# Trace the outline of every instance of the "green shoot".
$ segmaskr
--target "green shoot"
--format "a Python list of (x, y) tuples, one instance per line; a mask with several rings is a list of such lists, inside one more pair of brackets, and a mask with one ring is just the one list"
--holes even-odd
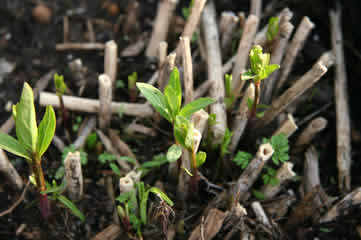
[(251, 107), (250, 117), (253, 118), (256, 116), (257, 104), (259, 103), (260, 93), (260, 84), (262, 80), (268, 77), (271, 73), (280, 68), (280, 66), (276, 64), (269, 64), (270, 58), (270, 54), (262, 52), (262, 47), (256, 44), (251, 50), (249, 56), (250, 57), (251, 69), (250, 69), (242, 74), (241, 77), (242, 80), (253, 80), (255, 85), (255, 97), (252, 108)]
[(268, 26), (268, 27), (266, 35), (268, 41), (272, 41), (278, 35), (279, 31), (279, 18), (277, 17), (272, 17), (269, 19)]
[(225, 100), (226, 108), (229, 109), (232, 107), (235, 100), (235, 97), (232, 88), (232, 75), (230, 74), (225, 74), (225, 96), (226, 94)]
[(61, 114), (61, 115), (63, 119), (63, 125), (66, 131), (68, 129), (68, 125), (69, 113), (64, 104), (63, 97), (64, 94), (67, 89), (67, 85), (65, 84), (63, 75), (58, 75), (56, 72), (54, 75), (54, 82), (56, 90), (56, 95), (58, 96), (60, 104)]
[(130, 101), (132, 102), (136, 101), (137, 94), (136, 85), (136, 84), (138, 80), (138, 76), (137, 72), (134, 72), (130, 75), (128, 75), (128, 88), (130, 96)]
[[(270, 143), (274, 151), (272, 158), (272, 162), (277, 166), (286, 161), (289, 160), (289, 145), (287, 136), (282, 133), (281, 134), (273, 136), (269, 139), (265, 138), (263, 139), (263, 143)], [(238, 151), (236, 155), (233, 160), (234, 163), (241, 167), (241, 169), (245, 169), (253, 157), (252, 154), (242, 151)], [(269, 184), (273, 186), (278, 185), (279, 181), (276, 176), (276, 170), (270, 167), (266, 167), (266, 172), (262, 176), (264, 184)]]
[(141, 227), (147, 224), (148, 220), (147, 218), (148, 208), (147, 210), (149, 195), (151, 193), (157, 195), (160, 199), (166, 203), (171, 207), (173, 206), (173, 203), (169, 197), (163, 192), (159, 189), (155, 187), (151, 187), (145, 186), (143, 182), (136, 183), (136, 188), (132, 191), (123, 193), (119, 195), (116, 199), (121, 205), (117, 206), (118, 213), (121, 219), (123, 224), (124, 230), (130, 233), (132, 230), (138, 234), (138, 236), (141, 236)]
[[(144, 83), (135, 83), (140, 91), (156, 110), (163, 117), (173, 125), (173, 132), (176, 143), (184, 147), (192, 153), (192, 163), (193, 175), (197, 176), (196, 159), (195, 146), (193, 140), (195, 136), (196, 132), (189, 120), (191, 115), (195, 112), (215, 102), (212, 98), (199, 98), (181, 107), (182, 103), (182, 93), (181, 82), (180, 82), (178, 69), (174, 68), (172, 72), (168, 83), (164, 90), (164, 93), (151, 85)], [(179, 153), (179, 149), (174, 148), (178, 154), (174, 156), (180, 157)]]
[[(30, 86), (26, 82), (24, 85), (19, 103), (13, 106), (13, 115), (15, 122), (17, 139), (14, 138), (6, 134), (0, 133), (0, 148), (26, 159), (31, 168), (35, 178), (36, 185), (41, 193), (46, 190), (45, 182), (41, 164), (42, 155), (45, 153), (49, 146), (55, 133), (56, 123), (56, 119), (54, 111), (51, 106), (47, 106), (43, 119), (37, 127), (33, 92)], [(46, 195), (41, 195), (40, 202), (40, 208), (45, 219), (50, 215), (50, 206)]]

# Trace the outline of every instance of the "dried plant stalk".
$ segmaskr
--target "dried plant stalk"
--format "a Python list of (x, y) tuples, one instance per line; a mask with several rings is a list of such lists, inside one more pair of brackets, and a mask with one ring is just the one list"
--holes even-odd
[[(268, 40), (267, 39), (268, 24), (262, 28), (256, 35), (254, 40), (254, 44), (257, 45), (265, 46)], [(293, 16), (293, 12), (288, 8), (284, 8), (277, 16), (280, 20), (283, 19), (282, 21), (290, 21)]]
[(272, 144), (266, 143), (268, 144), (261, 144), (255, 156), (244, 171), (243, 171), (236, 184), (232, 189), (231, 192), (232, 196), (234, 199), (233, 205), (245, 196), (245, 195), (256, 180), (257, 179), (265, 164), (271, 157), (274, 151), (271, 145)]
[(188, 37), (183, 37), (180, 39), (182, 50), (182, 56), (184, 72), (184, 86), (185, 104), (192, 102), (194, 93), (193, 92), (193, 69), (192, 58), (191, 54), (190, 41)]
[(206, 217), (203, 216), (200, 218), (205, 220), (201, 221), (199, 225), (192, 231), (191, 236), (187, 239), (190, 240), (194, 240), (205, 239), (209, 240), (213, 239), (216, 235), (221, 229), (224, 220), (228, 214), (215, 208), (212, 208), (208, 213)]
[(235, 31), (239, 25), (239, 19), (233, 12), (227, 11), (226, 12), (222, 12), (219, 26), (221, 38), (221, 46), (222, 52), (224, 56), (228, 53), (230, 52), (231, 48), (232, 41), (232, 37)]
[(132, 151), (130, 147), (125, 142), (120, 139), (116, 131), (111, 129), (110, 128), (108, 132), (113, 144), (113, 146), (115, 146), (120, 155), (130, 157), (135, 160), (135, 166), (138, 167), (139, 165), (139, 164), (135, 155)]
[(279, 197), (270, 203), (265, 205), (264, 207), (267, 213), (274, 219), (279, 219), (286, 215), (290, 206), (294, 205), (293, 204), (297, 199), (295, 194), (291, 189), (284, 194)]
[(113, 146), (112, 141), (100, 130), (96, 130), (97, 134), (98, 135), (106, 150), (117, 157), (117, 161), (118, 165), (126, 171), (130, 171), (131, 169), (131, 168), (128, 163), (120, 159), (120, 155), (117, 151)]
[(261, 17), (262, 5), (262, 0), (251, 0), (250, 3), (250, 14), (257, 16), (260, 20)]
[(293, 66), (293, 64), (298, 54), (301, 50), (302, 49), (307, 38), (309, 34), (314, 27), (314, 23), (310, 21), (310, 20), (306, 15), (302, 20), (295, 34), (294, 35), (285, 55), (283, 62), (282, 67), (280, 70), (280, 77), (278, 81), (277, 82), (276, 89), (278, 92), (286, 81), (289, 74)]
[(17, 190), (21, 190), (23, 187), (23, 183), (22, 179), (16, 170), (8, 159), (6, 154), (1, 148), (0, 150), (0, 174), (4, 176), (6, 179), (10, 181), (12, 186), (16, 188)]
[(338, 178), (339, 189), (342, 191), (349, 191), (351, 187), (351, 129), (349, 109), (347, 89), (347, 78), (345, 66), (345, 62), (343, 48), (343, 40), (341, 22), (341, 8), (338, 4), (337, 10), (329, 13), (330, 17), (331, 35), (332, 46), (336, 59), (335, 83), (334, 85), (336, 108), (337, 149), (337, 164), (339, 173)]
[(99, 126), (102, 130), (103, 129), (109, 126), (110, 124), (112, 112), (111, 110), (112, 96), (112, 81), (107, 74), (101, 74), (98, 79), (99, 81), (99, 100), (100, 104), (99, 113)]
[(353, 207), (361, 204), (361, 187), (355, 189), (355, 190), (348, 194), (341, 200), (334, 205), (324, 216), (320, 218), (319, 222), (322, 223), (329, 222), (334, 220), (338, 217), (342, 216), (350, 212), (353, 208)]
[(166, 40), (169, 28), (174, 11), (175, 8), (178, 2), (178, 0), (163, 0), (159, 2), (156, 16), (153, 27), (152, 35), (145, 53), (147, 57), (156, 57), (157, 55), (157, 49), (160, 43), (161, 42)]
[[(191, 13), (184, 28), (183, 32), (181, 36), (182, 37), (187, 37), (191, 39), (194, 33), (199, 22), (200, 18), (202, 14), (203, 9), (207, 0), (195, 0), (191, 10)], [(175, 51), (177, 57), (181, 56), (181, 50), (180, 41), (177, 46)]]
[[(289, 22), (283, 22), (285, 23), (280, 22), (280, 27), (279, 34), (273, 45), (273, 50), (271, 55), (270, 64), (276, 64), (280, 65), (284, 54), (288, 45), (288, 41), (294, 28), (294, 26)], [(263, 81), (262, 82), (263, 85), (262, 90), (262, 95), (261, 99), (264, 103), (269, 104), (271, 101), (273, 94), (273, 90), (275, 86), (278, 79), (279, 71), (274, 71), (268, 78)]]
[[(205, 94), (212, 85), (212, 82), (208, 79), (205, 81), (195, 90), (194, 95), (194, 99), (196, 99), (205, 95)], [(232, 56), (222, 67), (222, 75), (223, 75), (230, 71), (234, 62), (235, 62), (236, 56)]]
[(73, 146), (74, 144), (75, 149), (79, 149), (83, 147), (85, 143), (87, 138), (96, 126), (96, 118), (94, 117), (90, 117), (84, 125), (84, 127), (79, 131), (77, 139), (74, 141)]
[(293, 114), (287, 114), (287, 119), (283, 122), (279, 128), (273, 135), (273, 136), (278, 135), (282, 133), (286, 135), (287, 138), (289, 138), (298, 128), (296, 124), (292, 115)]
[(112, 224), (110, 225), (100, 232), (90, 240), (112, 240), (116, 239), (120, 234), (121, 236), (122, 230), (119, 225), (115, 224)]
[(247, 89), (239, 107), (239, 109), (238, 113), (234, 119), (233, 124), (231, 128), (233, 134), (232, 136), (230, 145), (229, 150), (232, 155), (235, 152), (241, 137), (242, 136), (248, 121), (248, 99), (250, 99), (254, 102), (255, 92), (255, 87), (253, 83), (251, 83)]
[(284, 110), (296, 99), (301, 95), (308, 89), (314, 85), (327, 71), (327, 68), (318, 61), (312, 68), (299, 79), (295, 83), (295, 84), (285, 91), (282, 95), (272, 102), (271, 106), (265, 111), (264, 117), (256, 122), (255, 127), (260, 129), (268, 124)]
[(106, 42), (105, 46), (104, 65), (104, 73), (110, 78), (113, 88), (115, 85), (116, 78), (117, 72), (117, 62), (118, 50), (116, 42), (112, 40), (107, 42)]
[(67, 155), (65, 161), (64, 159), (65, 175), (66, 183), (67, 183), (66, 187), (69, 198), (73, 201), (77, 201), (81, 200), (83, 193), (83, 182), (82, 169), (80, 159), (80, 154), (77, 150), (75, 153), (69, 152)]
[[(151, 116), (154, 112), (149, 104), (145, 104), (131, 103), (121, 102), (112, 102), (111, 107), (112, 113), (117, 113), (120, 111), (126, 115), (142, 117), (147, 117)], [(97, 100), (92, 99), (75, 97), (71, 96), (63, 96), (64, 105), (68, 110), (92, 113), (96, 113), (99, 112), (100, 102)], [(43, 106), (49, 105), (58, 108), (60, 105), (58, 96), (56, 94), (45, 92), (40, 92), (40, 105)]]
[(320, 132), (324, 129), (325, 129), (327, 125), (327, 121), (326, 119), (322, 117), (318, 117), (310, 122), (307, 127), (303, 130), (297, 139), (295, 143), (294, 149), (296, 149), (292, 151), (295, 153), (298, 153), (304, 150), (305, 147), (310, 144), (313, 138)]
[(278, 183), (275, 185), (267, 184), (262, 187), (261, 191), (264, 195), (265, 199), (270, 199), (274, 197), (281, 191), (284, 184), (285, 183), (289, 180), (296, 176), (292, 169), (293, 168), (293, 164), (289, 162), (284, 162), (281, 167), (278, 169), (275, 177), (278, 179)]
[(318, 153), (315, 148), (314, 146), (310, 146), (306, 152), (305, 154), (304, 173), (303, 185), (305, 193), (307, 193), (311, 192), (313, 188), (321, 184), (319, 173), (319, 166)]
[(167, 56), (165, 61), (163, 65), (160, 68), (160, 70), (158, 76), (158, 85), (159, 89), (163, 90), (165, 87), (167, 83), (172, 71), (175, 66), (176, 54), (174, 53), (172, 53)]
[(270, 228), (272, 227), (268, 218), (260, 202), (256, 201), (252, 203), (251, 206), (256, 216), (257, 220), (267, 227)]
[(225, 95), (225, 91), (222, 72), (222, 66), (220, 48), (219, 38), (218, 31), (218, 27), (216, 21), (216, 16), (215, 7), (212, 1), (206, 5), (202, 17), (202, 24), (207, 51), (207, 55), (208, 63), (207, 61), (208, 75), (209, 81), (212, 83), (210, 91), (210, 97), (217, 101), (210, 106), (210, 112), (216, 115), (216, 123), (211, 127), (211, 131), (213, 136), (214, 144), (219, 144), (223, 139), (224, 134), (227, 127), (226, 110), (224, 100)]
[(253, 15), (249, 15), (244, 25), (242, 36), (238, 48), (235, 64), (232, 71), (232, 77), (233, 93), (237, 96), (242, 89), (245, 82), (240, 79), (241, 73), (245, 68), (248, 61), (249, 52), (250, 52), (255, 35), (258, 28), (259, 20), (258, 16)]
[(56, 44), (56, 49), (57, 51), (74, 50), (102, 50), (105, 48), (105, 44), (101, 43), (76, 43), (72, 42), (72, 43), (69, 42), (67, 43)]

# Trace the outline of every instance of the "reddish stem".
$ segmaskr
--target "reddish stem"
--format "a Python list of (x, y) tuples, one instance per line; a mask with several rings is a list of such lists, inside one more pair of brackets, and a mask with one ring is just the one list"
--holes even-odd
[(44, 219), (48, 219), (48, 218), (51, 214), (50, 203), (46, 194), (42, 194), (41, 192), (45, 191), (46, 189), (44, 176), (41, 165), (41, 160), (35, 159), (34, 160), (34, 164), (32, 164), (32, 170), (34, 174), (37, 187), (38, 187), (40, 194), (39, 204), (41, 213), (44, 218)]

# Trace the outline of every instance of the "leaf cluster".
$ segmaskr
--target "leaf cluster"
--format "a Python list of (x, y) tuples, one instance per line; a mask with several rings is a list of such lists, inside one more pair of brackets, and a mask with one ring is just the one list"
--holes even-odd
[(272, 17), (269, 19), (268, 26), (266, 36), (268, 41), (272, 41), (277, 35), (279, 32), (279, 17)]
[(123, 220), (130, 222), (134, 230), (139, 234), (141, 233), (141, 226), (146, 225), (147, 223), (147, 215), (148, 211), (147, 206), (148, 204), (149, 194), (152, 193), (159, 197), (163, 201), (164, 201), (170, 206), (174, 205), (171, 199), (163, 192), (159, 188), (153, 187), (145, 186), (144, 182), (138, 182), (134, 190), (120, 194), (115, 200), (122, 204), (117, 206), (118, 213)]
[(249, 56), (250, 57), (251, 69), (243, 73), (242, 74), (241, 79), (244, 80), (248, 80), (253, 79), (254, 82), (257, 83), (266, 78), (274, 71), (280, 68), (281, 67), (277, 64), (269, 64), (270, 60), (270, 54), (268, 53), (263, 53), (262, 47), (258, 45), (255, 45), (251, 50)]
[(24, 83), (24, 85), (19, 103), (13, 106), (13, 115), (15, 122), (17, 139), (14, 138), (6, 134), (0, 133), (0, 148), (26, 159), (32, 164), (36, 161), (40, 165), (41, 158), (49, 146), (55, 133), (56, 121), (55, 112), (51, 106), (47, 106), (43, 119), (37, 127), (33, 92), (28, 83)]
[(269, 143), (271, 144), (273, 149), (274, 149), (274, 152), (272, 156), (272, 161), (277, 165), (286, 161), (289, 160), (289, 145), (287, 136), (284, 134), (282, 133), (271, 137), (271, 139), (264, 138), (263, 141), (263, 143)]
[(64, 76), (62, 75), (58, 75), (56, 72), (54, 75), (54, 81), (56, 89), (56, 95), (61, 97), (65, 92), (67, 88), (67, 86), (64, 81)]

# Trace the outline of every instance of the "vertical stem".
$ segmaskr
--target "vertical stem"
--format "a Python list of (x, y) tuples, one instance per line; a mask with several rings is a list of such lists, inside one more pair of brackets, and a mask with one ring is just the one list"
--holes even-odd
[(255, 81), (255, 96), (249, 118), (251, 119), (256, 117), (257, 107), (258, 101), (259, 103), (260, 91), (260, 81)]
[[(31, 167), (34, 174), (37, 186), (39, 190), (39, 192), (45, 191), (46, 189), (45, 183), (44, 176), (41, 165), (41, 160), (39, 159), (34, 158), (33, 160), (34, 162)], [(41, 194), (40, 197), (39, 201), (40, 205), (40, 209), (41, 213), (44, 218), (45, 219), (49, 219), (47, 218), (51, 215), (50, 204), (48, 198), (46, 194)]]
[(196, 155), (194, 150), (192, 148), (192, 171), (193, 176), (191, 178), (191, 185), (192, 189), (190, 189), (196, 193), (197, 191), (198, 193), (198, 181), (199, 179), (198, 170), (196, 166)]
[(37, 186), (39, 190), (40, 191), (44, 191), (46, 190), (44, 177), (42, 169), (40, 162), (36, 160), (34, 164), (32, 164), (32, 170), (34, 174)]

